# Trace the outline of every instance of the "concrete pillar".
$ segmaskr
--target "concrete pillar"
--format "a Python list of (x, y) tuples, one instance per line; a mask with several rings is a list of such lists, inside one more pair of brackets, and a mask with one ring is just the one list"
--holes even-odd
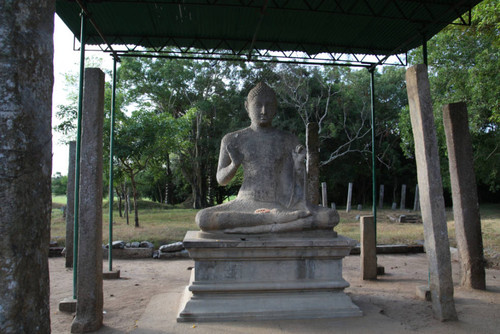
[(306, 158), (307, 178), (307, 197), (310, 203), (315, 205), (319, 205), (320, 201), (319, 186), (320, 186), (319, 177), (319, 166), (320, 162), (319, 151), (319, 144), (318, 123), (314, 122), (307, 123), (306, 132), (306, 148), (307, 154)]
[(420, 188), (420, 199), (424, 230), (426, 253), (429, 261), (430, 287), (432, 298), (432, 305), (435, 317), (441, 320), (456, 320), (457, 316), (453, 296), (453, 288), (450, 253), (445, 211), (436, 132), (435, 127), (426, 65), (416, 65), (409, 68), (406, 73), (407, 90), (410, 110), (410, 114), (415, 146), (415, 153), (417, 168), (418, 183)]
[(379, 208), (381, 209), (383, 208), (384, 194), (384, 185), (382, 184), (380, 185), (379, 196)]
[(406, 193), (406, 184), (403, 184), (401, 190), (401, 195), (400, 206), (400, 210), (404, 210), (405, 209)]
[(55, 1), (39, 1), (17, 0), (19, 1), (0, 1), (0, 197), (0, 333), (50, 333), (49, 286), (48, 254), (49, 246), (51, 207), (51, 126), (53, 71), (53, 25), (55, 6)]
[(361, 271), (361, 275), (363, 280), (371, 280), (377, 278), (377, 269), (376, 244), (374, 218), (373, 216), (361, 216), (360, 219), (360, 237), (361, 239), (360, 244), (361, 246), (360, 251)]
[(321, 184), (322, 192), (322, 206), (324, 207), (328, 207), (327, 190), (327, 186), (326, 182), (322, 182)]
[(73, 268), (73, 238), (74, 230), (74, 202), (75, 180), (75, 167), (76, 145), (76, 141), (69, 141), (69, 153), (68, 176), (67, 190), (66, 219), (65, 257), (65, 268)]
[(353, 183), (349, 183), (348, 188), (348, 194), (347, 199), (346, 212), (350, 212), (351, 211), (352, 193)]
[(80, 164), (79, 235), (78, 273), (77, 288), (77, 307), (76, 316), (72, 324), (71, 333), (77, 333), (95, 331), (102, 326), (103, 317), (102, 238), (102, 200), (103, 158), (102, 154), (103, 140), (104, 92), (104, 74), (100, 69), (92, 68), (85, 69), (82, 123), (81, 151)]
[(473, 154), (470, 136), (467, 109), (465, 103), (456, 103), (443, 106), (443, 118), (448, 152), (450, 176), (452, 189), (453, 209), (457, 243), (461, 262), (461, 284), (466, 287), (484, 290), (486, 288), (483, 249), (479, 208), (476, 182), (473, 163)]
[(420, 203), (419, 194), (419, 190), (418, 183), (415, 188), (415, 192), (414, 203), (413, 210), (416, 211), (420, 211)]

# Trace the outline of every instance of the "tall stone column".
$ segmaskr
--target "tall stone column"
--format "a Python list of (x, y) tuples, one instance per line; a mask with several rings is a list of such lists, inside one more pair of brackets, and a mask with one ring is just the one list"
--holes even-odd
[(415, 153), (417, 168), (418, 183), (420, 188), (420, 195), (421, 209), (424, 227), (425, 246), (429, 263), (430, 281), (430, 287), (432, 298), (432, 305), (435, 317), (441, 320), (456, 320), (457, 316), (453, 296), (453, 288), (450, 253), (440, 168), (437, 140), (431, 101), (430, 89), (426, 66), (419, 64), (409, 68), (406, 73), (407, 90), (410, 110), (410, 114), (415, 146)]
[(419, 190), (418, 183), (415, 187), (414, 205), (413, 208), (414, 211), (420, 211), (420, 203), (419, 194)]
[(75, 170), (76, 148), (76, 141), (70, 141), (69, 144), (68, 179), (66, 195), (67, 195), (66, 214), (66, 227), (65, 250), (65, 268), (73, 268), (73, 253), (74, 219), (74, 212), (75, 178)]
[(320, 204), (320, 198), (319, 189), (320, 185), (319, 178), (319, 144), (318, 127), (318, 123), (312, 122), (307, 124), (306, 131), (306, 141), (307, 155), (306, 159), (307, 165), (307, 197), (310, 203), (316, 205)]
[(327, 185), (326, 182), (322, 182), (321, 184), (322, 194), (322, 206), (324, 207), (328, 207), (327, 189)]
[(346, 208), (346, 212), (348, 212), (348, 214), (351, 210), (352, 194), (353, 183), (349, 183), (348, 186), (348, 192)]
[(473, 163), (473, 154), (470, 136), (467, 109), (465, 103), (454, 103), (443, 106), (443, 118), (448, 152), (450, 176), (452, 190), (453, 208), (457, 243), (460, 257), (461, 273), (461, 284), (466, 287), (483, 290), (486, 288), (481, 225), (476, 182)]
[(379, 190), (379, 209), (383, 209), (384, 197), (384, 186), (385, 185), (381, 184)]
[(80, 169), (79, 227), (77, 290), (77, 312), (71, 328), (71, 333), (80, 333), (98, 330), (102, 325), (103, 317), (102, 237), (103, 155), (102, 157), (103, 137), (104, 91), (104, 73), (98, 68), (86, 68), (84, 76), (84, 88), (82, 122)]
[(361, 275), (363, 280), (372, 280), (377, 279), (377, 268), (376, 245), (375, 229), (374, 218), (373, 216), (361, 216), (360, 221), (360, 243), (361, 247), (360, 251)]
[(400, 206), (400, 210), (404, 210), (405, 209), (406, 197), (406, 184), (403, 184), (401, 188), (401, 195)]
[(0, 333), (50, 333), (48, 252), (50, 231), (51, 205), (51, 119), (53, 76), (53, 40), (55, 1), (43, 1), (20, 0), (16, 1), (0, 1), (0, 237)]

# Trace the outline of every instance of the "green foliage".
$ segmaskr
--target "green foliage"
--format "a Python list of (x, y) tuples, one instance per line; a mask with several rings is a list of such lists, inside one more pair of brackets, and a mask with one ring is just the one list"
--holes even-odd
[(57, 172), (55, 176), (52, 177), (51, 187), (52, 193), (52, 194), (57, 195), (66, 195), (67, 188), (68, 178), (67, 176), (62, 176), (60, 172)]
[[(462, 101), (466, 103), (469, 116), (469, 126), (473, 144), (476, 175), (479, 185), (486, 185), (491, 192), (498, 192), (500, 188), (500, 151), (498, 143), (500, 143), (500, 89), (498, 83), (500, 79), (500, 2), (493, 0), (485, 0), (476, 6), (473, 10), (471, 27), (451, 25), (435, 36), (428, 42), (429, 77), (440, 151), (443, 175), (448, 175), (445, 138), (442, 120), (442, 107), (446, 104)], [(405, 127), (403, 146), (406, 155), (412, 156), (412, 134)], [(416, 50), (410, 55), (413, 63), (418, 62), (420, 57), (420, 50)], [(444, 185), (449, 188), (448, 177), (444, 177)], [(402, 115), (400, 119), (406, 121), (408, 116)]]

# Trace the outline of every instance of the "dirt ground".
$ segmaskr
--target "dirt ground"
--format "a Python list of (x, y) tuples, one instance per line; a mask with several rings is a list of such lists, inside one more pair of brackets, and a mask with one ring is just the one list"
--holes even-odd
[[(104, 280), (104, 327), (97, 333), (280, 333), (483, 333), (500, 333), (500, 270), (487, 269), (487, 291), (466, 290), (459, 286), (459, 264), (453, 261), (453, 276), (455, 284), (455, 302), (459, 321), (441, 322), (433, 318), (431, 303), (417, 299), (415, 292), (417, 286), (427, 284), (427, 260), (425, 254), (413, 254), (411, 255), (378, 255), (378, 264), (385, 267), (385, 274), (376, 281), (364, 281), (360, 279), (360, 256), (349, 256), (344, 261), (344, 277), (351, 285), (346, 291), (363, 312), (363, 317), (313, 320), (301, 320), (213, 323), (175, 323), (180, 297), (189, 280), (190, 269), (193, 265), (192, 260), (114, 260), (114, 269), (121, 269), (121, 280)], [(52, 333), (69, 333), (74, 314), (59, 312), (58, 303), (72, 294), (72, 271), (64, 269), (64, 258), (50, 258), (51, 295), (51, 313)], [(104, 270), (108, 269), (104, 261)]]

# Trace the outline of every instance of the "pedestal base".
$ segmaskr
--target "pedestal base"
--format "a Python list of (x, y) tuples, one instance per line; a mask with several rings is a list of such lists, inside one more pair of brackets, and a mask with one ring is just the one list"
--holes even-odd
[(333, 318), (338, 317), (361, 316), (362, 312), (342, 290), (350, 285), (342, 278), (342, 260), (356, 243), (352, 240), (341, 236), (337, 237), (335, 233), (322, 231), (269, 235), (228, 235), (189, 231), (184, 240), (184, 245), (196, 263), (190, 282), (184, 294), (177, 321), (184, 322), (247, 320)]

